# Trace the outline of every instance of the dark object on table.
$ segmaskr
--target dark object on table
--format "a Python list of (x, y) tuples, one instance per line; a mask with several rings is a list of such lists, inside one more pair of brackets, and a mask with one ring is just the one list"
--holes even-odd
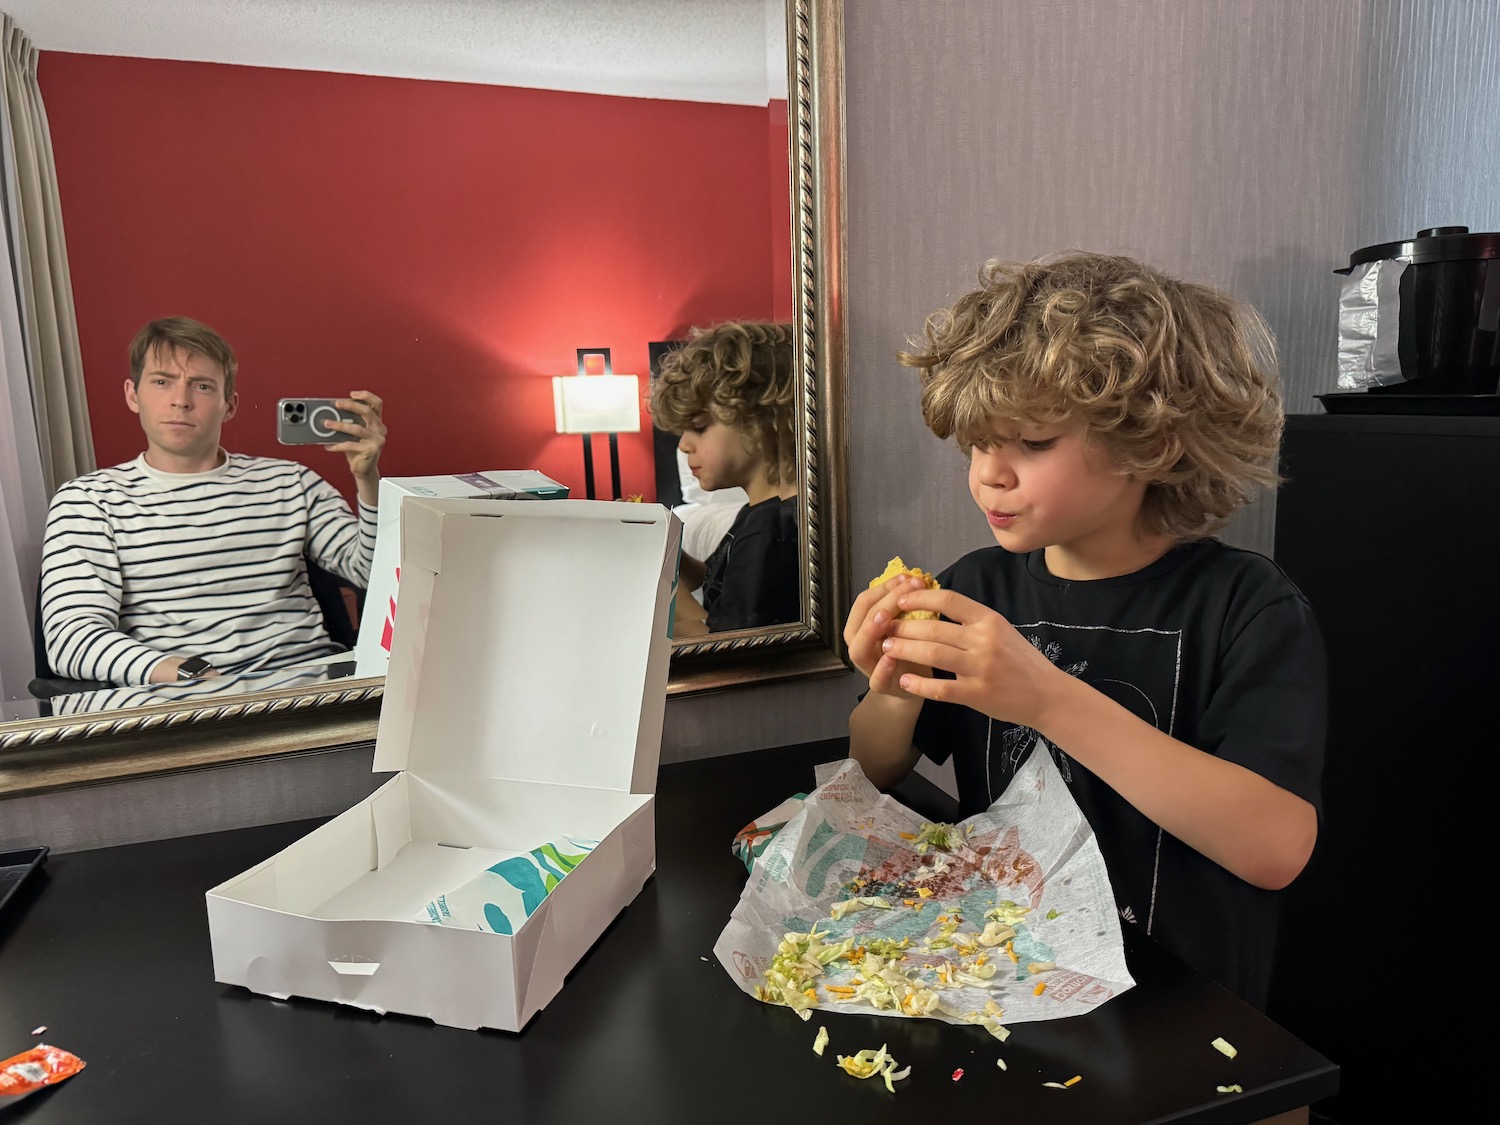
[(45, 845), (0, 853), (0, 917), (4, 917), (8, 905), (26, 883), (39, 872), (46, 859), (49, 849)]

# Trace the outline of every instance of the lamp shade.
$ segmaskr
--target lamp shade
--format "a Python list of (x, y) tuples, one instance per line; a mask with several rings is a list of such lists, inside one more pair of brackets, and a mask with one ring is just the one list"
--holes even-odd
[(634, 375), (611, 375), (557, 376), (553, 378), (556, 433), (562, 434), (639, 432), (641, 406), (638, 377)]

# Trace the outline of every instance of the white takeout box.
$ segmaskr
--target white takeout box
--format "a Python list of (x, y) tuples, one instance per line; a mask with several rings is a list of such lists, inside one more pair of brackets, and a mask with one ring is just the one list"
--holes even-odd
[[(270, 858), (206, 892), (215, 980), (279, 998), (305, 996), (371, 1010), (425, 1016), (448, 1026), (518, 1031), (558, 993), (568, 973), (655, 870), (654, 799), (670, 652), (669, 625), (682, 524), (661, 505), (577, 500), (553, 504), (508, 501), (407, 499), (402, 526), (403, 612), (395, 634), (376, 742), (374, 771), (400, 771), (367, 798)], [(513, 936), (413, 920), (423, 905), (490, 867), (498, 851), (523, 852), (565, 833), (601, 841), (552, 891)]]
[(403, 500), (407, 497), (510, 499), (567, 499), (569, 488), (535, 470), (491, 470), (453, 475), (381, 478), (379, 489), (376, 544), (354, 651), (356, 677), (377, 676), (386, 674), (397, 602), (400, 555), (400, 524)]

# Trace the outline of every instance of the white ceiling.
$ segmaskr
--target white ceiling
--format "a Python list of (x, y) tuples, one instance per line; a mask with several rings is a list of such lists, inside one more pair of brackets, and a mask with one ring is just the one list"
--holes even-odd
[(40, 50), (213, 62), (754, 105), (787, 95), (783, 0), (0, 0), (0, 6)]

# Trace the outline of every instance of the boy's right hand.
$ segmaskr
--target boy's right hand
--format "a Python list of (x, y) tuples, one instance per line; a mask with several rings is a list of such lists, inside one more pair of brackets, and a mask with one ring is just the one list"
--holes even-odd
[(900, 611), (897, 601), (902, 594), (925, 588), (924, 582), (904, 573), (879, 586), (865, 590), (854, 601), (844, 629), (843, 637), (853, 664), (868, 680), (872, 692), (896, 698), (920, 702), (920, 698), (899, 688), (900, 677), (910, 672), (929, 678), (933, 670), (910, 662), (895, 660), (883, 652), (883, 643), (890, 634), (891, 623)]

